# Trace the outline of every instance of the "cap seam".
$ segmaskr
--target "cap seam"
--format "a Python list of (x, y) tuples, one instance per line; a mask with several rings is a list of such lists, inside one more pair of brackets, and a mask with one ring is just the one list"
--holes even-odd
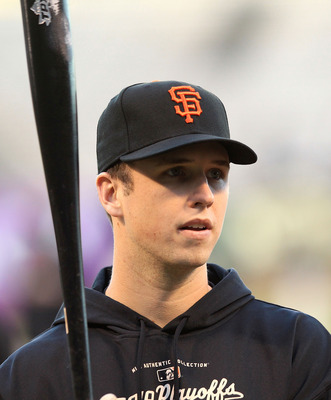
[[(129, 153), (130, 151), (131, 145), (130, 147), (129, 130), (128, 123), (126, 115), (124, 108), (123, 102), (124, 100), (124, 96), (125, 92), (130, 88), (128, 87), (122, 91), (122, 95), (120, 101), (122, 114), (125, 122), (126, 130), (126, 151), (122, 156), (125, 154)], [(120, 157), (119, 158), (120, 160)]]
[(141, 83), (137, 83), (127, 87), (122, 91), (121, 102), (121, 108), (123, 116), (125, 121), (126, 129), (126, 142), (127, 140), (126, 147), (127, 151), (119, 157), (120, 160), (120, 157), (131, 152), (131, 143), (130, 138), (129, 125), (128, 120), (126, 114), (124, 110), (124, 104), (123, 106), (124, 98), (124, 94), (131, 88), (136, 86), (141, 85)]

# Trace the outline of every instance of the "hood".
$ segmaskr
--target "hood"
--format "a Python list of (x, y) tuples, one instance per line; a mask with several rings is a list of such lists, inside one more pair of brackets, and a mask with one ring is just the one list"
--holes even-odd
[[(217, 324), (219, 325), (231, 318), (246, 304), (253, 299), (251, 292), (243, 283), (234, 269), (227, 270), (212, 264), (207, 265), (209, 283), (212, 289), (184, 313), (178, 316), (162, 328), (151, 321), (120, 303), (110, 298), (104, 294), (111, 278), (112, 268), (108, 267), (100, 271), (91, 289), (86, 289), (86, 306), (88, 325), (109, 330), (120, 336), (122, 333), (125, 338), (129, 332), (131, 337), (136, 336), (136, 364), (138, 388), (138, 400), (142, 400), (142, 368), (144, 354), (152, 351), (145, 346), (147, 334), (154, 336), (166, 333), (172, 336), (172, 344), (169, 354), (173, 362), (174, 380), (173, 388), (174, 400), (180, 400), (180, 377), (178, 365), (179, 355), (178, 349), (179, 337), (191, 332), (200, 333), (199, 331)], [(64, 324), (63, 309), (61, 309), (53, 325)]]
[[(180, 315), (161, 328), (148, 319), (139, 314), (122, 304), (108, 297), (104, 293), (109, 283), (112, 271), (112, 267), (106, 267), (100, 271), (91, 289), (87, 288), (85, 293), (86, 299), (86, 307), (88, 324), (102, 326), (120, 333), (127, 331), (135, 331), (139, 334), (141, 324), (141, 320), (143, 320), (147, 330), (157, 330), (173, 334), (181, 321), (185, 319), (185, 325), (182, 329), (181, 334), (201, 330), (232, 317), (237, 311), (254, 298), (248, 288), (244, 285), (237, 272), (233, 269), (226, 270), (214, 264), (207, 264), (209, 285), (214, 288), (203, 297), (184, 313)], [(64, 317), (63, 308), (62, 306), (52, 326), (64, 323)]]

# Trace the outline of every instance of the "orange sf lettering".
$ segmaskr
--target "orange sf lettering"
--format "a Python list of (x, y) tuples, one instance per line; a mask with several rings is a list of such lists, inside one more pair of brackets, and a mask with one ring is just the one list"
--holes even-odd
[(174, 106), (176, 113), (183, 117), (186, 117), (185, 122), (188, 123), (193, 123), (193, 115), (199, 116), (202, 112), (199, 99), (201, 99), (200, 93), (196, 91), (190, 86), (176, 86), (178, 87), (173, 87), (169, 90), (170, 96), (171, 94), (171, 99), (177, 103), (181, 103), (181, 105), (176, 105)]

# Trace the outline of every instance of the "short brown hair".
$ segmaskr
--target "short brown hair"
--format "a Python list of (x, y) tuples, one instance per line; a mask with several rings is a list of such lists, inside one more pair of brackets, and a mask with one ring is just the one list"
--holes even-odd
[(127, 163), (121, 162), (117, 163), (108, 169), (107, 172), (111, 177), (119, 180), (124, 184), (125, 188), (125, 195), (129, 195), (132, 190), (133, 190), (133, 182), (132, 175)]

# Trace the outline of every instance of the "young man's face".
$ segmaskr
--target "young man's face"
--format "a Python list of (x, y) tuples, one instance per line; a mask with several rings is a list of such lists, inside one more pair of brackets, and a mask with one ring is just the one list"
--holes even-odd
[(130, 165), (133, 182), (133, 190), (127, 195), (120, 195), (122, 211), (121, 228), (125, 233), (125, 243), (127, 254), (136, 258), (137, 263), (152, 263), (156, 265), (175, 266), (183, 268), (200, 266), (206, 263), (221, 233), (228, 200), (228, 187), (229, 159), (226, 151), (221, 144), (214, 142), (206, 142), (186, 146), (166, 153), (132, 163)]

